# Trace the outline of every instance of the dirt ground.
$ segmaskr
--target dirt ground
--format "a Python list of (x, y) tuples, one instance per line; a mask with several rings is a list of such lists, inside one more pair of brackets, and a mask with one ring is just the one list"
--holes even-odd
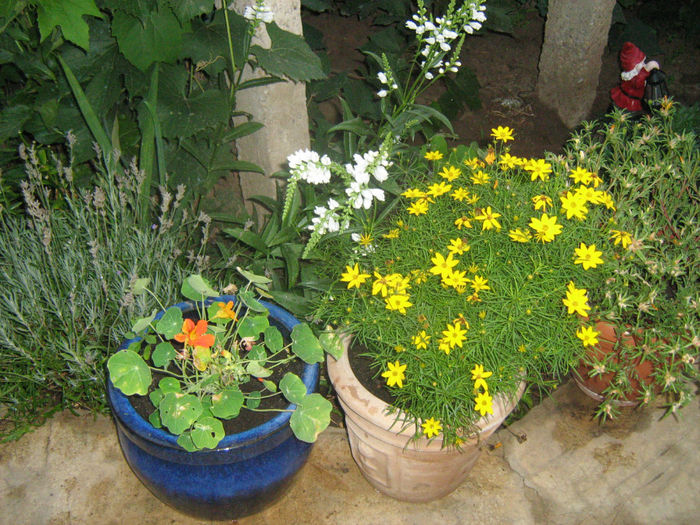
[[(512, 35), (490, 32), (466, 38), (461, 61), (474, 71), (480, 84), (481, 109), (474, 111), (466, 110), (453, 124), (462, 142), (476, 141), (482, 145), (489, 141), (490, 129), (499, 125), (510, 126), (516, 130), (516, 140), (512, 147), (514, 154), (525, 156), (541, 156), (544, 151), (559, 152), (571, 132), (561, 121), (555, 112), (539, 101), (535, 93), (539, 57), (543, 39), (545, 20), (534, 9), (526, 14)], [(353, 71), (362, 63), (363, 55), (356, 49), (367, 41), (367, 35), (381, 28), (371, 27), (371, 21), (323, 13), (319, 15), (306, 14), (303, 21), (322, 31), (333, 71)], [(647, 58), (657, 60), (667, 75), (669, 90), (676, 100), (688, 105), (700, 101), (700, 74), (697, 65), (700, 55), (698, 47), (682, 39), (675, 33), (665, 33), (660, 27), (657, 31), (659, 45), (665, 54), (651, 55)], [(619, 83), (618, 49), (607, 47), (604, 53), (596, 97), (588, 119), (592, 119), (604, 114), (610, 106), (609, 90)]]

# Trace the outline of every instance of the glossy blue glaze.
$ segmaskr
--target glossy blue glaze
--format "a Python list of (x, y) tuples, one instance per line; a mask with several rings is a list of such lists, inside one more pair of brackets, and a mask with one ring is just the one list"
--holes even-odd
[[(116, 423), (118, 436), (125, 458), (136, 475), (158, 498), (182, 512), (202, 519), (219, 520), (231, 520), (257, 512), (277, 500), (289, 485), (294, 475), (305, 463), (312, 445), (296, 439), (289, 426), (290, 412), (282, 412), (264, 424), (241, 433), (226, 436), (215, 449), (188, 453), (177, 444), (177, 437), (162, 429), (156, 429), (136, 412), (127, 398), (107, 380), (108, 396)], [(281, 329), (289, 331), (299, 322), (288, 312), (277, 306), (261, 302), (270, 311), (270, 321)], [(310, 393), (316, 390), (319, 374), (319, 365), (306, 365), (301, 378)], [(193, 309), (191, 302), (174, 305), (185, 311)], [(224, 301), (235, 300), (233, 296), (223, 296), (209, 301)], [(121, 347), (126, 347), (132, 341), (126, 341)]]

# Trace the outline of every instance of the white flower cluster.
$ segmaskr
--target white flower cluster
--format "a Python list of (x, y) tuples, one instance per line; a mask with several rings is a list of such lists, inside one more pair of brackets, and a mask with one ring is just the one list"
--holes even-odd
[(444, 17), (438, 17), (433, 20), (422, 6), (418, 14), (414, 14), (411, 20), (406, 22), (405, 26), (415, 32), (422, 46), (420, 53), (424, 58), (421, 65), (425, 78), (431, 81), (435, 76), (435, 71), (441, 75), (448, 71), (457, 72), (461, 64), (455, 52), (450, 59), (445, 60), (446, 54), (453, 49), (454, 42), (460, 38), (462, 30), (468, 34), (472, 34), (481, 28), (486, 19), (484, 1), (467, 2), (452, 12), (448, 12)]
[(387, 96), (389, 92), (398, 89), (398, 85), (394, 79), (390, 71), (387, 72), (381, 71), (377, 74), (378, 80), (384, 85), (388, 88), (383, 88), (376, 93), (381, 99)]
[(271, 9), (264, 4), (264, 0), (257, 0), (255, 4), (251, 6), (247, 6), (244, 11), (243, 15), (245, 19), (251, 20), (255, 20), (260, 21), (266, 23), (271, 23), (274, 17)]
[(331, 178), (331, 170), (330, 172), (331, 159), (325, 155), (321, 157), (317, 152), (308, 149), (304, 150), (298, 150), (287, 158), (292, 176), (297, 180), (303, 180), (311, 184), (324, 184), (329, 182)]
[(348, 197), (353, 208), (357, 209), (362, 208), (369, 209), (374, 199), (384, 201), (385, 196), (384, 191), (378, 188), (369, 188), (370, 176), (372, 176), (379, 182), (385, 181), (388, 177), (388, 173), (387, 169), (391, 164), (387, 159), (385, 155), (380, 155), (379, 151), (369, 151), (363, 155), (355, 154), (353, 158), (355, 164), (346, 164), (345, 168), (347, 172), (353, 179), (349, 187), (345, 190)]
[[(341, 224), (341, 220), (338, 214), (340, 207), (339, 203), (335, 199), (331, 198), (327, 202), (327, 207), (317, 206), (313, 209), (316, 217), (312, 218), (312, 224), (307, 227), (318, 235), (323, 235), (329, 232), (336, 232), (340, 230)], [(349, 226), (347, 218), (342, 223), (343, 230)]]

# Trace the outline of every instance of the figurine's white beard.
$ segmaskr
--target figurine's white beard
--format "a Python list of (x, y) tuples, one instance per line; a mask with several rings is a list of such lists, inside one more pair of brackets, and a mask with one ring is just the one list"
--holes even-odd
[(620, 74), (623, 81), (628, 81), (635, 77), (641, 70), (644, 66), (646, 57), (644, 57), (631, 71), (624, 71)]

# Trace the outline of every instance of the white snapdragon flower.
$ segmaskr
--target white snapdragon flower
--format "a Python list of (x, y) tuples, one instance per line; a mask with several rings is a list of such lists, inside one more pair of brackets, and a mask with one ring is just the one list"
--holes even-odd
[(243, 14), (244, 18), (251, 20), (257, 20), (266, 23), (270, 23), (273, 21), (274, 17), (272, 10), (264, 4), (264, 0), (258, 0), (254, 5), (246, 7)]

